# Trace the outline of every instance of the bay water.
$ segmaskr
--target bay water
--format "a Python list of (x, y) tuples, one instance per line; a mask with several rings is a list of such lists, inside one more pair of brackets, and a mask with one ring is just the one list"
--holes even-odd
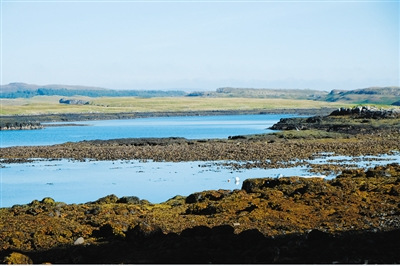
[[(154, 203), (163, 202), (177, 195), (187, 196), (192, 193), (207, 190), (227, 189), (229, 190), (240, 189), (245, 179), (285, 176), (291, 176), (310, 177), (315, 175), (307, 165), (294, 167), (271, 169), (254, 168), (250, 169), (232, 169), (227, 161), (156, 162), (149, 160), (130, 160), (98, 161), (92, 160), (80, 161), (64, 159), (56, 160), (36, 159), (30, 162), (20, 163), (0, 163), (1, 168), (0, 207), (10, 207), (16, 204), (26, 204), (35, 199), (41, 200), (45, 197), (51, 197), (58, 201), (69, 203), (83, 203), (96, 200), (107, 195), (114, 194), (119, 197), (126, 196), (136, 196)], [(391, 163), (400, 163), (400, 153), (394, 153), (389, 155), (352, 157), (329, 155), (322, 155), (306, 161), (311, 164), (328, 164), (348, 165), (348, 169), (361, 167), (368, 168)], [(331, 174), (324, 178), (331, 179), (337, 175)]]
[[(26, 163), (2, 163), (0, 157), (0, 207), (10, 207), (16, 204), (26, 204), (35, 199), (41, 200), (45, 197), (51, 197), (58, 201), (69, 203), (83, 203), (96, 200), (110, 194), (119, 196), (136, 196), (154, 203), (162, 202), (177, 195), (187, 196), (194, 192), (215, 189), (240, 189), (243, 181), (249, 178), (287, 176), (308, 176), (315, 175), (305, 166), (276, 169), (233, 169), (226, 165), (226, 161), (162, 162), (134, 160), (98, 161), (93, 160), (79, 161), (65, 159), (61, 160), (46, 160), (38, 158)], [(184, 137), (188, 139), (226, 138), (230, 136), (265, 133), (272, 132), (267, 129), (282, 118), (294, 115), (236, 115), (234, 116), (170, 117), (76, 122), (72, 123), (88, 126), (54, 126), (39, 130), (1, 131), (1, 147), (32, 145), (49, 145), (73, 141), (101, 139), (154, 137)], [(396, 154), (377, 156), (376, 158), (366, 157), (353, 158), (336, 156), (332, 154), (321, 154), (308, 162), (314, 164), (334, 163), (349, 164), (349, 168), (354, 167), (369, 167), (396, 162), (400, 164), (400, 154)], [(238, 176), (239, 182), (235, 181)]]
[[(212, 116), (192, 116), (170, 117), (159, 117), (116, 120), (81, 121), (77, 122), (59, 123), (47, 123), (52, 126), (37, 130), (26, 130), (0, 131), (0, 147), (19, 146), (49, 145), (87, 140), (103, 140), (121, 138), (152, 138), (181, 137), (189, 139), (227, 138), (230, 136), (240, 135), (257, 134), (273, 132), (267, 129), (280, 120), (280, 118), (294, 117), (296, 115), (268, 114), (261, 114), (259, 115), (234, 115)], [(56, 126), (59, 124), (69, 124), (72, 126)]]

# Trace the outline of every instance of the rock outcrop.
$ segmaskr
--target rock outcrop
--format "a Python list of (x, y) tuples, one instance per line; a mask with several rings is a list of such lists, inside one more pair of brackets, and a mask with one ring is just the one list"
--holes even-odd
[(89, 103), (89, 101), (87, 101), (76, 99), (69, 99), (61, 98), (59, 101), (60, 104), (64, 104), (77, 105), (88, 105)]
[(30, 130), (37, 129), (41, 129), (44, 127), (39, 123), (20, 123), (17, 122), (13, 123), (0, 123), (0, 131), (3, 130)]
[(400, 108), (385, 109), (367, 106), (358, 106), (360, 107), (348, 108), (340, 108), (332, 112), (329, 116), (346, 116), (350, 115), (354, 118), (364, 118), (381, 119), (396, 118), (400, 118)]
[(340, 108), (334, 111), (330, 114), (326, 116), (317, 116), (306, 118), (284, 118), (270, 128), (276, 130), (319, 130), (352, 134), (359, 134), (365, 132), (370, 132), (386, 130), (399, 130), (400, 126), (400, 108), (386, 109), (382, 109), (366, 106), (361, 107), (349, 108)]

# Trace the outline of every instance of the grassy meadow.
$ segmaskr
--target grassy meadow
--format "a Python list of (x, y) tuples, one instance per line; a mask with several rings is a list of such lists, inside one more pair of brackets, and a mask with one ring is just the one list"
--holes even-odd
[(221, 110), (239, 110), (272, 109), (315, 108), (329, 107), (334, 108), (352, 106), (352, 104), (345, 104), (338, 102), (331, 102), (307, 100), (279, 99), (251, 98), (213, 98), (191, 97), (159, 97), (149, 98), (127, 97), (105, 97), (93, 98), (80, 96), (74, 97), (68, 97), (68, 99), (79, 99), (89, 101), (89, 105), (78, 105), (60, 104), (59, 101), (62, 96), (37, 96), (32, 98), (0, 99), (1, 103), (0, 115), (21, 115), (72, 113), (108, 113), (131, 112), (154, 112), (177, 111), (198, 111)]

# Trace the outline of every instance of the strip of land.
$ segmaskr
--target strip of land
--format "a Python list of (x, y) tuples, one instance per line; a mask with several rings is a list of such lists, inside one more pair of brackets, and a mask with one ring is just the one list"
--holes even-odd
[(122, 97), (111, 97), (91, 98), (79, 96), (73, 99), (88, 101), (90, 103), (85, 105), (63, 104), (59, 102), (61, 96), (37, 96), (32, 98), (1, 99), (2, 105), (0, 115), (32, 115), (55, 114), (84, 114), (82, 113), (90, 114), (103, 113), (107, 114), (145, 112), (155, 112), (159, 113), (166, 112), (178, 112), (215, 111), (241, 111), (264, 110), (287, 109), (304, 109), (337, 108), (351, 105), (338, 103), (329, 103), (321, 101), (305, 100), (281, 99), (243, 98), (230, 98), (174, 97), (152, 98)]
[[(145, 159), (157, 161), (212, 161), (220, 160), (248, 162), (244, 164), (230, 163), (236, 168), (273, 168), (305, 164), (304, 160), (311, 159), (315, 154), (329, 152), (336, 155), (357, 156), (387, 154), (400, 151), (400, 117), (367, 117), (357, 114), (317, 116), (307, 118), (283, 119), (272, 128), (284, 130), (273, 134), (267, 134), (244, 136), (232, 136), (227, 139), (189, 140), (181, 138), (149, 139), (125, 139), (86, 141), (48, 146), (9, 147), (0, 149), (0, 157), (4, 159), (2, 162), (26, 160), (32, 158), (63, 159), (61, 158), (81, 160), (89, 159), (102, 160), (130, 160)], [(340, 172), (345, 166), (327, 165), (324, 171)], [(305, 165), (316, 168), (320, 172), (323, 167), (314, 165)], [(370, 112), (376, 113), (381, 112), (379, 108)]]

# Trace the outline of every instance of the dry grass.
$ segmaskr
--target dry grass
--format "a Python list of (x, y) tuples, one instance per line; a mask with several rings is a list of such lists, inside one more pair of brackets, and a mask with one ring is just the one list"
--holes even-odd
[(0, 115), (7, 115), (38, 114), (61, 113), (85, 113), (96, 112), (107, 113), (130, 112), (151, 112), (174, 111), (194, 111), (217, 110), (241, 110), (295, 108), (305, 108), (338, 107), (349, 106), (342, 103), (330, 103), (321, 101), (301, 100), (277, 99), (241, 98), (213, 98), (173, 97), (151, 98), (121, 97), (103, 97), (99, 98), (79, 97), (68, 97), (70, 98), (86, 100), (91, 103), (88, 105), (75, 105), (59, 104), (59, 100), (62, 96), (39, 96), (27, 99), (1, 99), (1, 106)]

